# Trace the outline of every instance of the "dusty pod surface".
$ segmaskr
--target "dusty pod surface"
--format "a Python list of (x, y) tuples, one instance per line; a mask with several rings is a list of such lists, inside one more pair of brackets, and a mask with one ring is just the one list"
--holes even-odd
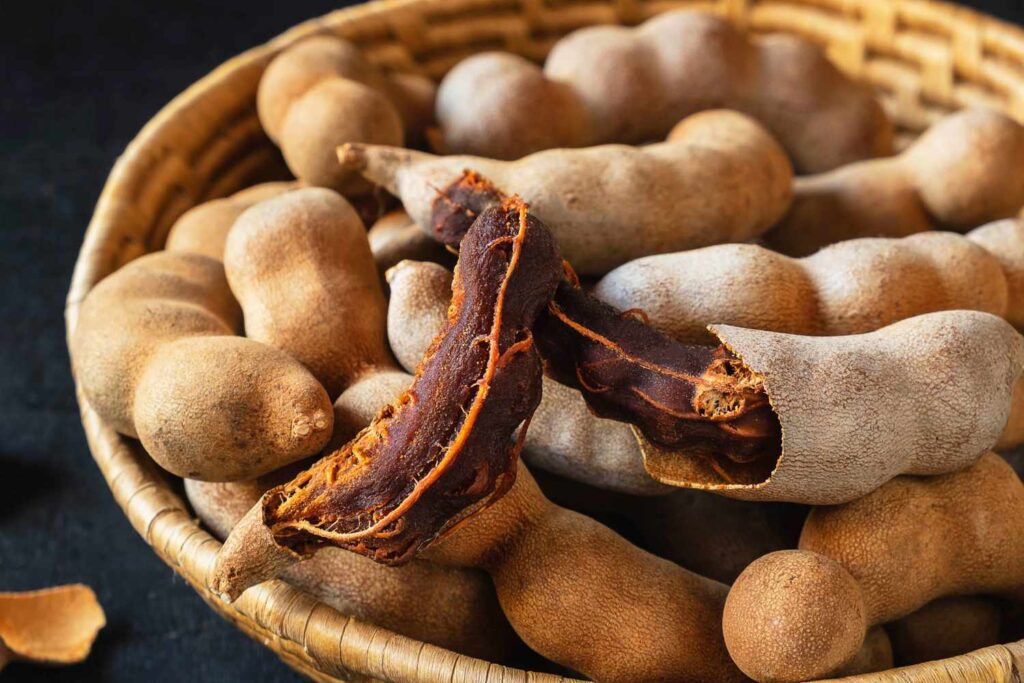
[(257, 94), (257, 109), (261, 123), (270, 138), (279, 144), (289, 167), (296, 176), (311, 184), (353, 192), (364, 190), (367, 186), (359, 178), (337, 168), (333, 148), (345, 142), (403, 145), (406, 139), (417, 140), (432, 119), (435, 85), (428, 79), (410, 74), (386, 75), (365, 59), (354, 45), (340, 38), (320, 34), (304, 40), (286, 50), (271, 62), (262, 76)]
[(850, 238), (872, 236), (901, 236), (932, 229), (966, 231), (988, 222), (1016, 215), (1024, 204), (1024, 171), (1018, 161), (1024, 157), (1024, 127), (1011, 118), (990, 109), (968, 109), (948, 116), (925, 132), (910, 148), (896, 157), (858, 162), (823, 174), (796, 179), (793, 202), (783, 220), (764, 237), (769, 247), (794, 256), (805, 256), (826, 245)]
[(259, 475), (320, 451), (330, 435), (333, 418), (327, 393), (309, 372), (286, 354), (252, 340), (232, 336), (239, 326), (238, 311), (219, 262), (196, 254), (160, 252), (134, 260), (97, 285), (84, 302), (71, 344), (78, 382), (94, 409), (119, 432), (140, 439), (150, 455), (164, 468), (177, 475), (216, 481), (243, 479)]
[(947, 658), (999, 643), (1002, 620), (1000, 605), (995, 598), (984, 596), (954, 596), (933, 601), (914, 612), (885, 626), (891, 635), (896, 663), (901, 666)]
[[(640, 495), (655, 495), (669, 492), (671, 488), (656, 481), (644, 470), (642, 456), (628, 425), (594, 416), (578, 392), (545, 376), (541, 400), (534, 414), (524, 442), (523, 458), (531, 465), (571, 479), (607, 489)], [(413, 372), (436, 334), (444, 327), (451, 290), (452, 273), (439, 264), (405, 261), (388, 272), (391, 295), (388, 311), (388, 335), (391, 348), (399, 362), (408, 371)]]
[(228, 197), (207, 201), (188, 210), (177, 219), (169, 231), (165, 247), (168, 251), (196, 253), (221, 261), (224, 257), (224, 247), (228, 233), (237, 218), (248, 208), (254, 204), (299, 187), (297, 182), (268, 182), (244, 189)]
[(757, 681), (805, 681), (837, 673), (856, 656), (862, 645), (868, 625), (867, 613), (858, 583), (841, 565), (821, 555), (791, 550), (774, 552), (755, 561), (739, 576), (729, 592), (723, 615), (723, 633), (729, 653), (743, 673)]
[(1024, 587), (1024, 534), (1016, 523), (1024, 512), (1024, 486), (1008, 463), (994, 453), (988, 453), (972, 466), (962, 471), (935, 477), (901, 477), (865, 497), (841, 506), (817, 508), (809, 515), (801, 536), (800, 548), (825, 555), (842, 564), (862, 586), (871, 623), (885, 623), (907, 615), (939, 597), (954, 595), (1014, 593)]
[(601, 274), (620, 264), (645, 255), (687, 249), (725, 241), (745, 241), (762, 233), (780, 218), (790, 200), (792, 170), (784, 152), (759, 124), (737, 112), (717, 111), (698, 114), (687, 125), (685, 135), (673, 141), (640, 148), (618, 145), (540, 152), (511, 163), (470, 156), (439, 157), (420, 152), (383, 146), (352, 144), (339, 148), (340, 168), (355, 171), (399, 197), (415, 222), (431, 233), (436, 205), (447, 201), (443, 190), (456, 185), (467, 168), (482, 174), (507, 193), (518, 195), (531, 206), (531, 212), (551, 227), (565, 257), (583, 274)]
[(241, 215), (230, 232), (225, 250), (225, 269), (229, 282), (243, 309), (247, 336), (282, 350), (304, 364), (334, 397), (363, 370), (386, 363), (388, 357), (385, 338), (385, 303), (362, 221), (347, 201), (328, 189), (306, 188), (261, 202)]
[(658, 480), (681, 486), (709, 489), (734, 498), (784, 501), (829, 505), (854, 500), (900, 474), (937, 474), (961, 469), (972, 464), (997, 442), (1009, 416), (1014, 387), (1024, 366), (1024, 340), (1006, 321), (986, 313), (970, 311), (946, 311), (917, 316), (870, 333), (837, 337), (809, 337), (714, 325), (710, 330), (759, 377), (782, 429), (781, 451), (775, 454), (767, 478), (765, 461), (733, 462), (720, 458), (711, 463), (704, 453), (664, 449), (641, 437), (646, 467)]
[[(518, 640), (502, 614), (489, 579), (482, 572), (441, 567), (425, 561), (418, 561), (399, 568), (383, 566), (356, 554), (329, 547), (310, 560), (289, 569), (282, 578), (341, 612), (410, 637), (473, 656), (503, 661), (517, 649)], [(185, 479), (185, 490), (193, 509), (206, 526), (220, 539), (225, 539), (234, 526), (267, 489), (288, 479), (291, 475), (286, 471), (244, 482), (212, 483)]]
[(442, 130), (438, 146), (447, 151), (509, 160), (543, 149), (612, 143), (644, 143), (663, 137), (679, 119), (700, 111), (722, 107), (741, 111), (759, 120), (779, 139), (801, 172), (818, 172), (858, 160), (889, 154), (892, 146), (892, 126), (869, 89), (842, 76), (817, 46), (796, 37), (777, 35), (751, 41), (725, 20), (705, 12), (679, 11), (662, 14), (637, 27), (595, 26), (574, 31), (555, 44), (543, 69), (516, 56), (488, 51), (465, 59), (445, 76), (438, 91), (437, 111)]

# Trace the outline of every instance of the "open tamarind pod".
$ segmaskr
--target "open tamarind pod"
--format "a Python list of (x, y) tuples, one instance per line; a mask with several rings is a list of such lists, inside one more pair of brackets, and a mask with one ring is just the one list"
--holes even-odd
[(759, 681), (798, 681), (829, 675), (852, 658), (861, 645), (867, 626), (899, 619), (939, 598), (954, 595), (1017, 593), (1024, 584), (1024, 536), (1017, 521), (1024, 515), (1024, 486), (1008, 464), (992, 452), (965, 470), (935, 477), (898, 477), (863, 498), (842, 505), (817, 508), (810, 513), (801, 536), (800, 550), (775, 552), (752, 563), (732, 586), (724, 611), (723, 631), (730, 654), (745, 674)]
[(308, 367), (333, 398), (360, 373), (389, 361), (385, 337), (386, 304), (363, 224), (351, 205), (339, 194), (325, 188), (302, 188), (261, 202), (244, 212), (234, 223), (225, 246), (224, 265), (227, 279), (244, 312), (247, 336), (284, 351)]
[(281, 351), (250, 339), (233, 336), (240, 325), (240, 313), (219, 262), (199, 254), (159, 252), (138, 258), (101, 281), (83, 302), (78, 324), (69, 342), (77, 380), (93, 409), (118, 432), (141, 440), (148, 454), (165, 469), (180, 476), (215, 481), (247, 479), (319, 452), (330, 436), (333, 417), (328, 394), (304, 366)]
[[(628, 425), (616, 421), (599, 418), (591, 412), (578, 392), (546, 376), (542, 380), (542, 397), (525, 437), (522, 456), (530, 466), (553, 472), (562, 476), (603, 488), (640, 495), (666, 494), (671, 488), (654, 480), (644, 469), (640, 450)], [(413, 372), (433, 339), (445, 325), (453, 273), (439, 264), (404, 261), (387, 273), (391, 294), (388, 310), (388, 335), (391, 348), (399, 362), (408, 371)]]
[[(521, 645), (502, 613), (490, 581), (483, 572), (444, 567), (422, 560), (416, 560), (403, 567), (388, 567), (356, 554), (333, 548), (325, 548), (315, 556), (284, 571), (283, 579), (341, 612), (413, 638), (473, 656), (504, 660)], [(185, 490), (194, 511), (215, 536), (223, 540), (239, 520), (270, 487), (286, 482), (297, 471), (290, 467), (249, 482), (211, 483), (185, 479)]]
[(297, 177), (310, 184), (354, 192), (367, 189), (367, 184), (356, 176), (337, 167), (333, 149), (346, 141), (401, 145), (407, 140), (416, 141), (432, 119), (435, 87), (430, 79), (410, 74), (386, 75), (365, 59), (352, 43), (334, 36), (319, 35), (304, 40), (285, 50), (268, 65), (261, 79), (257, 93), (257, 113), (268, 136), (279, 145), (290, 169)]
[(777, 251), (796, 256), (808, 255), (823, 246), (850, 238), (872, 236), (901, 236), (932, 229), (965, 231), (984, 223), (1016, 215), (1024, 205), (1024, 171), (1019, 160), (1024, 157), (1024, 127), (1004, 114), (988, 109), (970, 109), (949, 115), (924, 133), (912, 146), (898, 156), (859, 162), (818, 175), (795, 179), (793, 202), (781, 223), (765, 235), (766, 244)]
[[(739, 377), (755, 376), (781, 426), (781, 449), (745, 464), (682, 444), (670, 449), (657, 442), (659, 431), (639, 436), (647, 470), (660, 481), (686, 487), (704, 488), (732, 497), (755, 500), (775, 500), (827, 505), (849, 501), (868, 493), (898, 474), (933, 475), (965, 468), (996, 444), (1009, 416), (1013, 392), (1024, 365), (1024, 339), (1005, 320), (977, 311), (944, 311), (917, 316), (866, 334), (831, 337), (809, 337), (724, 326), (710, 328), (745, 368)], [(587, 393), (609, 384), (589, 369)], [(577, 358), (586, 359), (587, 341)], [(623, 405), (635, 404), (630, 396)]]
[(236, 219), (247, 209), (254, 204), (299, 187), (297, 182), (267, 182), (244, 189), (228, 197), (207, 201), (192, 208), (182, 214), (172, 226), (167, 238), (165, 248), (170, 251), (197, 253), (223, 262), (224, 247), (228, 233)]
[(633, 258), (728, 241), (744, 241), (759, 235), (779, 219), (789, 203), (792, 171), (783, 151), (759, 124), (737, 112), (715, 111), (695, 115), (676, 140), (640, 148), (618, 145), (540, 152), (512, 163), (468, 156), (439, 157), (417, 151), (377, 145), (352, 143), (339, 148), (340, 169), (359, 173), (399, 197), (408, 212), (420, 227), (433, 233), (435, 205), (449, 201), (443, 189), (455, 185), (467, 167), (482, 173), (510, 194), (514, 193), (530, 204), (531, 212), (551, 227), (564, 256), (582, 273), (602, 273)]
[(996, 599), (984, 596), (953, 596), (932, 601), (909, 615), (890, 623), (886, 627), (890, 634), (896, 663), (901, 666), (951, 657), (999, 643), (1002, 618), (1000, 606)]
[(757, 119), (776, 136), (802, 172), (817, 172), (862, 159), (891, 153), (892, 126), (870, 89), (847, 78), (829, 61), (818, 46), (795, 36), (773, 35), (754, 40), (741, 33), (725, 19), (704, 12), (676, 11), (662, 14), (636, 27), (598, 26), (578, 29), (555, 43), (543, 69), (524, 59), (504, 52), (484, 52), (463, 60), (445, 76), (438, 91), (437, 108), (442, 134), (439, 145), (446, 153), (466, 153), (508, 160), (547, 148), (583, 146), (613, 142), (638, 144), (662, 138), (679, 119), (699, 111), (721, 107), (741, 111)]
[(524, 204), (514, 199), (481, 215), (467, 235), (460, 256), (447, 325), (424, 357), (412, 386), (383, 410), (354, 440), (328, 455), (287, 484), (269, 490), (236, 527), (218, 556), (211, 583), (218, 592), (233, 599), (243, 590), (328, 544), (347, 548), (383, 563), (401, 564), (470, 515), (503, 495), (512, 484), (522, 437), (511, 440), (517, 428), (530, 417), (540, 398), (541, 364), (530, 331), (536, 316), (550, 298), (560, 273), (558, 247), (543, 224), (527, 214)]

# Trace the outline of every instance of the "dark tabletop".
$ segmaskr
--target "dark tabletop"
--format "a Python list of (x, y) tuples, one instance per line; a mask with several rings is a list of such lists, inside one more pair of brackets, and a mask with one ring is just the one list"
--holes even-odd
[[(75, 401), (65, 346), (62, 310), (71, 270), (95, 201), (113, 161), (137, 130), (169, 99), (224, 60), (302, 20), (348, 3), (320, 1), (257, 3), (235, 0), (115, 1), (26, 0), (0, 20), (0, 346), (0, 590), (22, 590), (69, 582), (85, 582), (96, 590), (109, 619), (88, 662), (68, 669), (44, 669), (15, 664), (3, 672), (4, 681), (271, 681), (299, 680), (269, 651), (251, 641), (210, 610), (189, 587), (155, 556), (125, 520), (88, 453)], [(975, 0), (969, 4), (1024, 24), (1024, 0)]]

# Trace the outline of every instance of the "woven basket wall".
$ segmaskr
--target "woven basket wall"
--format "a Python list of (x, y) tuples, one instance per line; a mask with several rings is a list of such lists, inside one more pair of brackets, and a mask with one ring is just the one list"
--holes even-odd
[[(285, 177), (280, 156), (263, 134), (255, 114), (255, 90), (265, 64), (280, 50), (311, 33), (329, 31), (355, 42), (376, 64), (438, 77), (464, 56), (486, 49), (506, 49), (540, 61), (558, 38), (578, 27), (598, 23), (636, 24), (662, 11), (684, 7), (709, 9), (754, 32), (789, 31), (824, 45), (832, 59), (850, 76), (874, 85), (898, 125), (904, 145), (940, 116), (964, 106), (982, 104), (1004, 110), (1024, 122), (1024, 30), (955, 6), (916, 0), (391, 0), (342, 10), (296, 27), (275, 40), (231, 60), (184, 92), (148, 123), (117, 162), (102, 193), (76, 265), (66, 309), (68, 333), (75, 328), (80, 301), (99, 280), (140, 254), (161, 248), (170, 225), (186, 208), (263, 180)], [(186, 505), (137, 444), (124, 438), (102, 423), (79, 392), (82, 419), (92, 453), (119, 504), (146, 542), (220, 613), (280, 655), (290, 666), (318, 681), (379, 679), (393, 682), (528, 681), (539, 683), (567, 680), (556, 676), (519, 671), (452, 653), (347, 617), (278, 581), (249, 590), (234, 606), (223, 603), (205, 589), (205, 578), (220, 544), (194, 521)], [(956, 658), (848, 680), (867, 681), (1020, 681), (1024, 670), (1024, 641), (990, 648)]]

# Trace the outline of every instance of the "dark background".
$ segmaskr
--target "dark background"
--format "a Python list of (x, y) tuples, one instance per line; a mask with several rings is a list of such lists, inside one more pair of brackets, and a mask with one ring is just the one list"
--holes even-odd
[[(0, 353), (0, 590), (22, 590), (69, 582), (86, 582), (96, 590), (109, 618), (87, 663), (68, 669), (42, 669), (14, 663), (4, 673), (4, 680), (148, 681), (199, 680), (289, 681), (298, 679), (267, 650), (248, 639), (209, 609), (195, 593), (151, 552), (122, 515), (88, 453), (75, 401), (65, 347), (62, 309), (72, 267), (94, 203), (113, 161), (140, 127), (169, 99), (227, 58), (269, 38), (300, 21), (350, 3), (319, 1), (256, 3), (239, 0), (184, 0), (148, 2), (97, 0), (81, 3), (28, 0), (15, 13), (5, 6), (0, 24)], [(1024, 0), (974, 0), (968, 4), (1024, 24)]]

